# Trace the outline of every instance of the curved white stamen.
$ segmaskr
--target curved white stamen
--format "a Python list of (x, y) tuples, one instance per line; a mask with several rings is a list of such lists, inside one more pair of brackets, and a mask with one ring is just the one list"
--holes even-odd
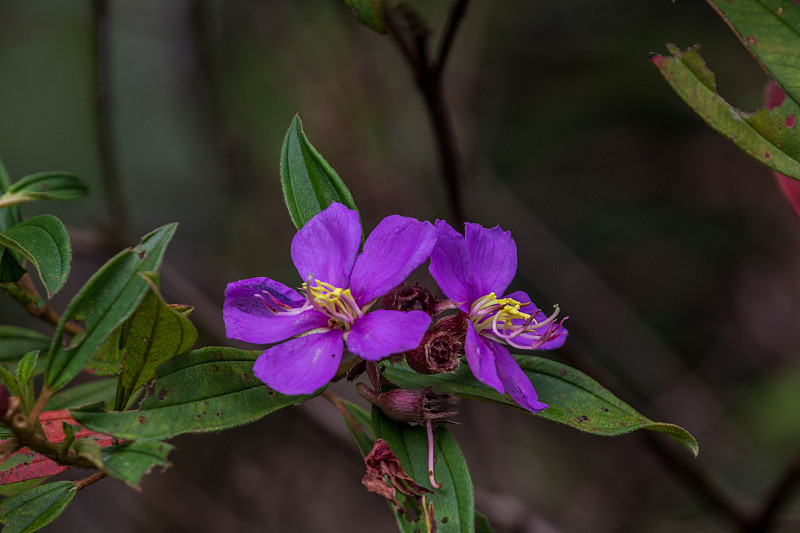
[[(299, 307), (293, 307), (278, 300), (270, 293), (266, 291), (262, 291), (262, 293), (256, 293), (253, 295), (261, 300), (270, 312), (276, 315), (294, 315), (299, 314), (308, 310), (310, 306), (307, 303)], [(265, 293), (272, 301), (272, 306), (264, 296)]]
[[(542, 312), (536, 308), (530, 315), (520, 310), (532, 304), (529, 302), (520, 302), (510, 298), (497, 298), (495, 293), (490, 293), (474, 302), (470, 309), (470, 318), (477, 333), (506, 343), (516, 348), (525, 349), (537, 349), (545, 343), (563, 334), (563, 331), (556, 333), (564, 319), (556, 324), (556, 320), (560, 312), (560, 307), (555, 305), (553, 314), (541, 321), (537, 321), (535, 317)], [(530, 344), (522, 344), (514, 339), (526, 333)]]

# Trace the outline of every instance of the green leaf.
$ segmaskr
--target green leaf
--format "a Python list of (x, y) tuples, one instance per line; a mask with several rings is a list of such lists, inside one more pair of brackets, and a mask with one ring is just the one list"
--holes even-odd
[[(158, 269), (167, 245), (175, 232), (176, 224), (167, 224), (146, 235), (137, 247), (120, 252), (91, 277), (70, 303), (57, 328), (50, 350), (45, 382), (52, 391), (60, 389), (78, 373), (110, 334), (134, 312), (148, 292), (148, 284), (137, 274)], [(70, 346), (63, 348), (64, 323), (79, 316), (85, 317), (85, 336), (74, 339)]]
[(718, 12), (733, 30), (736, 35), (757, 60), (772, 76), (787, 95), (797, 103), (800, 103), (800, 27), (800, 5), (790, 0), (738, 0), (721, 2), (717, 0), (709, 0), (709, 4)]
[(142, 438), (163, 439), (184, 433), (216, 431), (250, 423), (278, 409), (303, 402), (321, 392), (322, 388), (311, 395), (287, 396), (272, 391), (253, 375), (252, 368), (256, 355), (249, 351), (220, 347), (209, 347), (190, 352), (159, 367), (156, 372), (157, 378), (153, 386), (154, 395), (144, 399), (138, 411), (100, 412), (89, 409), (72, 410), (73, 418), (88, 428), (124, 438), (137, 439)]
[[(8, 228), (21, 222), (21, 218), (19, 208), (18, 206), (11, 206), (11, 207), (0, 209), (0, 232)], [(1, 159), (0, 161), (0, 195), (6, 193), (11, 186), (11, 179)], [(3, 261), (0, 261), (0, 266), (2, 266)], [(1, 276), (0, 281), (5, 281)]]
[(103, 460), (101, 456), (101, 448), (97, 441), (96, 441), (91, 438), (82, 438), (75, 440), (71, 447), (76, 453), (79, 456), (93, 463), (98, 469), (103, 468)]
[[(594, 380), (579, 371), (561, 363), (540, 357), (512, 354), (534, 386), (540, 400), (550, 406), (535, 416), (565, 424), (581, 431), (604, 436), (617, 436), (641, 429), (647, 429), (667, 434), (689, 450), (695, 457), (699, 451), (695, 438), (681, 427), (672, 424), (653, 422), (617, 398)], [(510, 396), (501, 394), (476, 380), (467, 365), (462, 363), (456, 372), (449, 374), (440, 374), (425, 376), (416, 373), (405, 363), (389, 366), (383, 371), (387, 379), (404, 388), (421, 388), (433, 385), (437, 392), (450, 393), (463, 397), (487, 401), (509, 407), (519, 408)]]
[(12, 496), (24, 491), (42, 484), (47, 478), (31, 479), (12, 483), (8, 483), (0, 485), (0, 496), (7, 497)]
[(686, 103), (711, 127), (728, 138), (746, 153), (763, 164), (783, 174), (800, 180), (800, 137), (797, 132), (800, 127), (800, 106), (788, 97), (781, 106), (770, 110), (760, 109), (752, 114), (743, 112), (731, 106), (716, 93), (713, 74), (706, 66), (699, 54), (699, 45), (682, 52), (673, 45), (667, 45), (672, 57), (651, 54), (651, 59), (671, 86)]
[(334, 202), (341, 203), (352, 209), (357, 209), (349, 191), (338, 175), (310, 143), (303, 132), (300, 118), (296, 115), (293, 120), (284, 140), (281, 156), (281, 181), (285, 201), (291, 218), (298, 230), (314, 216)]
[(351, 9), (362, 24), (379, 33), (386, 34), (387, 30), (385, 22), (384, 8), (382, 0), (345, 0), (345, 2)]
[(10, 395), (18, 397), (23, 398), (23, 391), (20, 386), (19, 382), (14, 374), (10, 373), (6, 368), (0, 365), (0, 379), (5, 385), (8, 390)]
[(0, 283), (14, 283), (20, 280), (27, 271), (21, 264), (25, 261), (17, 253), (0, 246)]
[(19, 327), (7, 325), (0, 325), (0, 362), (5, 363), (13, 362), (17, 360), (27, 353), (34, 350), (48, 350), (50, 343), (50, 339), (44, 335), (31, 330)]
[(16, 377), (21, 387), (25, 388), (29, 385), (31, 380), (32, 380), (38, 359), (39, 351), (31, 351), (24, 356), (18, 363), (16, 371)]
[(371, 416), (369, 412), (357, 405), (344, 399), (338, 399), (334, 402), (342, 417), (359, 451), (363, 457), (367, 456), (372, 448), (374, 443), (374, 439), (371, 434)]
[(124, 482), (132, 487), (137, 487), (141, 478), (156, 466), (167, 468), (171, 466), (166, 457), (175, 446), (155, 440), (137, 440), (123, 445), (107, 447), (102, 449), (102, 458), (104, 465), (104, 471), (109, 475)]
[(85, 196), (88, 192), (88, 186), (77, 177), (71, 174), (60, 172), (42, 172), (27, 176), (10, 186), (4, 194), (0, 195), (0, 208), (37, 200), (72, 200)]
[[(463, 532), (474, 532), (475, 520), (473, 485), (466, 463), (454, 438), (444, 426), (436, 426), (434, 437), (434, 478), (442, 486), (426, 496), (427, 501), (433, 503), (438, 533)], [(393, 420), (384, 415), (380, 409), (372, 407), (372, 425), (375, 438), (381, 438), (387, 441), (392, 452), (396, 454), (406, 472), (419, 484), (433, 490), (429, 482), (428, 469), (428, 443), (426, 429), (420, 426), (413, 427)], [(411, 523), (408, 519), (408, 513), (402, 514), (395, 513), (400, 530), (410, 532), (422, 529), (419, 522)]]
[(59, 451), (61, 457), (65, 457), (75, 440), (75, 432), (80, 431), (81, 427), (78, 425), (69, 423), (65, 419), (62, 423), (62, 429), (64, 437), (60, 444)]
[(63, 511), (75, 495), (76, 491), (72, 482), (66, 481), (60, 481), (39, 486), (25, 491), (8, 498), (0, 503), (0, 522), (7, 524), (3, 529), (3, 533), (28, 533), (38, 530), (56, 519)]
[(85, 370), (91, 374), (103, 376), (114, 376), (119, 375), (120, 371), (121, 359), (125, 350), (125, 341), (130, 324), (130, 319), (129, 319), (113, 331), (106, 339), (98, 349), (86, 365)]
[(45, 411), (61, 410), (98, 402), (102, 401), (106, 407), (110, 408), (113, 404), (114, 399), (117, 387), (117, 378), (103, 378), (61, 390), (50, 398), (45, 407)]
[(477, 511), (475, 514), (475, 533), (495, 533), (494, 530), (486, 517)]
[(189, 350), (197, 339), (197, 331), (191, 321), (167, 304), (160, 295), (157, 284), (159, 280), (158, 273), (141, 273), (140, 276), (148, 283), (149, 292), (130, 320), (130, 325), (125, 336), (123, 354), (121, 358), (121, 368), (115, 404), (115, 409), (120, 410), (125, 407), (133, 394), (146, 383), (155, 378), (156, 367)]
[(32, 264), (36, 269), (49, 296), (57, 292), (65, 283), (69, 273), (72, 254), (68, 233), (60, 220), (51, 215), (39, 215), (12, 226), (0, 233), (0, 245), (18, 253)]

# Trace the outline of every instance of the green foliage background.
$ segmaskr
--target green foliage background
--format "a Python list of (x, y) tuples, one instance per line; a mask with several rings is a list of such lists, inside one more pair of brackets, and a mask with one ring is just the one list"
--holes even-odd
[[(754, 111), (766, 77), (707, 4), (683, 2), (492, 2), (473, 0), (444, 78), (461, 154), (468, 217), (487, 226), (499, 224), (513, 232), (521, 254), (516, 288), (527, 290), (542, 307), (558, 302), (569, 318), (570, 337), (607, 376), (593, 376), (648, 417), (682, 425), (701, 441), (700, 461), (746, 498), (761, 499), (799, 436), (800, 339), (795, 324), (800, 312), (800, 224), (767, 171), (705, 126), (670, 89), (646, 56), (673, 41), (683, 49), (699, 41), (720, 90), (733, 105)], [(168, 301), (195, 305), (201, 344), (223, 344), (221, 309), (225, 282), (265, 275), (291, 283), (297, 279), (288, 254), (294, 227), (285, 210), (279, 180), (280, 147), (294, 113), (302, 114), (306, 135), (352, 190), (367, 231), (390, 212), (434, 220), (449, 215), (427, 118), (411, 76), (389, 40), (360, 26), (343, 2), (274, 0), (147, 2), (111, 2), (112, 112), (115, 153), (130, 221), (128, 246), (150, 229), (175, 220), (181, 224), (164, 261), (162, 288)], [(361, 489), (362, 462), (332, 406), (314, 399), (300, 408), (281, 410), (256, 424), (220, 434), (177, 438), (173, 470), (144, 479), (142, 494), (114, 482), (85, 490), (50, 531), (257, 531), (350, 531), (355, 522), (377, 532), (396, 527), (380, 498)], [(551, 526), (560, 531), (726, 531), (707, 504), (674, 479), (635, 435), (610, 440), (589, 436), (495, 406), (462, 402), (455, 434), (472, 472), (477, 506), (500, 532)], [(78, 203), (22, 205), (26, 217), (50, 210), (66, 223), (74, 244), (73, 273), (54, 305), (64, 310), (69, 296), (120, 247), (104, 249), (102, 231), (122, 215), (105, 209), (94, 107), (90, 1), (6, 0), (0, 8), (0, 154), (13, 177), (51, 169), (72, 172), (91, 184), (93, 194)], [(3, 299), (0, 308), (3, 323), (42, 328)], [(414, 2), (436, 28), (441, 26), (446, 2)]]

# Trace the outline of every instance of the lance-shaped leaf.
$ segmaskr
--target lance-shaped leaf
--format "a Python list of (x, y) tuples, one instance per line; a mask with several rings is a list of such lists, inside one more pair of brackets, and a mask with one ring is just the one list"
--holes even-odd
[(126, 332), (115, 406), (116, 411), (123, 409), (133, 394), (146, 383), (155, 378), (156, 367), (189, 350), (197, 339), (197, 332), (191, 321), (166, 303), (161, 296), (158, 287), (159, 277), (157, 273), (140, 273), (150, 288), (147, 295), (131, 318)]
[(157, 378), (153, 385), (153, 396), (146, 398), (137, 411), (105, 412), (88, 408), (72, 410), (73, 416), (84, 426), (120, 437), (134, 439), (144, 438), (163, 439), (184, 433), (216, 431), (252, 422), (280, 408), (301, 403), (321, 392), (322, 388), (311, 395), (289, 396), (272, 391), (253, 375), (252, 368), (257, 355), (249, 351), (220, 347), (209, 347), (190, 352), (163, 365), (156, 370)]
[(14, 483), (4, 484), (0, 485), (0, 496), (5, 497), (9, 497), (42, 484), (47, 478), (40, 478)]
[(17, 365), (16, 373), (16, 377), (21, 387), (30, 387), (31, 383), (30, 383), (34, 375), (34, 371), (37, 365), (39, 351), (35, 350), (26, 354), (21, 359)]
[(56, 519), (64, 510), (76, 493), (75, 483), (68, 481), (60, 481), (33, 488), (6, 499), (0, 503), (0, 522), (6, 525), (3, 529), (3, 533), (27, 533), (36, 531)]
[[(472, 481), (464, 458), (453, 436), (443, 425), (438, 425), (434, 434), (434, 468), (435, 480), (442, 485), (426, 496), (427, 501), (433, 503), (438, 533), (471, 533), (475, 531), (475, 513)], [(396, 454), (404, 469), (418, 484), (431, 489), (428, 473), (428, 442), (426, 429), (420, 425), (415, 427), (389, 419), (377, 407), (373, 407), (372, 416), (373, 433), (376, 439), (381, 438), (387, 441), (392, 452)], [(424, 531), (421, 522), (409, 522), (408, 513), (395, 513), (399, 528), (405, 532)]]
[(63, 389), (51, 397), (48, 401), (45, 407), (46, 410), (60, 410), (95, 403), (102, 401), (107, 408), (111, 408), (115, 397), (118, 378), (102, 378), (75, 386)]
[(125, 351), (125, 344), (127, 337), (127, 333), (130, 327), (131, 320), (129, 319), (113, 331), (106, 339), (86, 364), (85, 369), (88, 373), (103, 376), (114, 376), (119, 375), (122, 357)]
[(772, 76), (788, 96), (796, 102), (800, 103), (800, 19), (800, 4), (791, 0), (709, 0), (709, 3), (728, 24), (747, 49)]
[[(694, 455), (698, 454), (698, 445), (693, 436), (681, 427), (671, 424), (655, 422), (643, 416), (630, 406), (620, 400), (594, 380), (577, 370), (552, 360), (533, 356), (512, 354), (536, 389), (539, 399), (550, 406), (535, 416), (565, 424), (581, 431), (604, 436), (619, 436), (642, 428), (664, 433), (675, 439)], [(437, 392), (454, 394), (463, 397), (487, 401), (514, 408), (520, 408), (509, 395), (501, 394), (476, 380), (467, 365), (462, 364), (455, 373), (426, 376), (415, 373), (405, 362), (400, 365), (395, 365), (385, 368), (384, 375), (390, 380), (400, 386), (408, 388), (420, 388), (433, 385)]]
[(302, 129), (300, 118), (296, 114), (286, 135), (282, 148), (280, 173), (284, 198), (291, 218), (298, 230), (314, 216), (334, 202), (341, 203), (352, 209), (356, 209), (353, 199), (348, 189), (333, 169), (309, 142)]
[(699, 54), (699, 45), (682, 52), (673, 45), (667, 45), (672, 57), (651, 54), (651, 59), (671, 86), (686, 103), (711, 127), (728, 138), (749, 155), (763, 164), (783, 174), (800, 180), (800, 136), (796, 119), (800, 117), (800, 106), (788, 97), (781, 106), (769, 110), (761, 109), (752, 114), (741, 111), (733, 107), (717, 94), (713, 74), (706, 66)]
[[(161, 227), (145, 236), (137, 247), (120, 252), (91, 277), (68, 306), (56, 331), (49, 353), (48, 365), (45, 376), (45, 383), (52, 390), (60, 389), (82, 370), (84, 366), (109, 335), (133, 313), (148, 292), (148, 284), (137, 274), (147, 271), (155, 271), (160, 264), (167, 245), (175, 232), (176, 224), (170, 224)], [(75, 339), (69, 347), (63, 347), (64, 323), (79, 316), (85, 317), (85, 335)]]
[(0, 362), (5, 363), (12, 363), (19, 359), (28, 352), (36, 350), (45, 351), (49, 348), (50, 342), (50, 338), (37, 332), (27, 329), (19, 327), (7, 325), (0, 325)]
[(0, 208), (37, 200), (72, 200), (85, 196), (88, 192), (88, 186), (77, 177), (71, 174), (60, 172), (41, 172), (23, 178), (12, 185), (0, 196)]
[(379, 33), (383, 34), (387, 33), (384, 10), (384, 4), (382, 0), (345, 0), (345, 2), (352, 10), (360, 22), (371, 29)]
[(103, 448), (102, 455), (104, 470), (107, 474), (124, 482), (134, 488), (138, 488), (139, 480), (156, 466), (166, 468), (172, 465), (167, 460), (167, 456), (174, 447), (169, 444), (154, 440), (137, 440), (123, 445)]
[(335, 398), (334, 403), (337, 409), (340, 413), (358, 449), (362, 456), (366, 457), (369, 453), (374, 444), (374, 440), (371, 434), (371, 414), (356, 404), (340, 398)]
[(0, 232), (0, 245), (19, 254), (35, 267), (49, 296), (58, 291), (66, 281), (69, 273), (72, 254), (68, 233), (60, 220), (51, 215), (40, 215), (19, 223)]

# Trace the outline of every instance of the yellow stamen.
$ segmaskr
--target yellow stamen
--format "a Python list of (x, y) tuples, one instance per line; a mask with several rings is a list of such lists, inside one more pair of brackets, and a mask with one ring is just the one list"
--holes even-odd
[(334, 321), (347, 328), (349, 324), (357, 317), (362, 316), (362, 312), (358, 307), (351, 293), (350, 289), (343, 289), (319, 280), (314, 280), (315, 286), (304, 283), (302, 288), (313, 301), (316, 305), (317, 309), (327, 314)]
[(520, 311), (520, 308), (524, 307), (530, 304), (531, 302), (521, 303), (511, 298), (498, 299), (496, 303), (505, 307), (498, 313), (503, 316), (499, 320), (505, 320), (507, 316), (510, 320), (515, 318), (526, 320), (530, 319), (531, 315)]

